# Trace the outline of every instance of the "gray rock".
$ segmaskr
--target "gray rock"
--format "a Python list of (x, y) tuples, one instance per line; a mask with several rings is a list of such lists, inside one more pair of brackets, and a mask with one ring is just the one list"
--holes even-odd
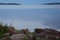
[(13, 40), (24, 40), (22, 39), (26, 36), (23, 34), (15, 34), (11, 36), (10, 39)]

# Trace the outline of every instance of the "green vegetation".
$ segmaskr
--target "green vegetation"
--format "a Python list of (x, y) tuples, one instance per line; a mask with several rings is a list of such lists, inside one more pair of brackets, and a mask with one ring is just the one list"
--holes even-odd
[(1, 39), (4, 35), (4, 33), (8, 33), (9, 31), (9, 29), (7, 25), (2, 26), (4, 25), (2, 24), (0, 24), (0, 37)]

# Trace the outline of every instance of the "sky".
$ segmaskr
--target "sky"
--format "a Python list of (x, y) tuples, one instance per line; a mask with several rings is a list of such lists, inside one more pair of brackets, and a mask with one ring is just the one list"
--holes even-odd
[(1, 4), (2, 2), (5, 3), (18, 3), (24, 5), (39, 5), (45, 3), (57, 2), (60, 2), (60, 0), (0, 0)]
[[(27, 28), (31, 31), (32, 31), (36, 28), (54, 28), (59, 30), (60, 28), (60, 8), (59, 7), (57, 8), (55, 7), (58, 5), (52, 6), (56, 8), (52, 8), (51, 6), (48, 6), (48, 7), (44, 5), (44, 7), (40, 6), (40, 4), (49, 3), (56, 2), (60, 2), (60, 0), (0, 0), (1, 3), (18, 3), (23, 5), (19, 6), (19, 9), (16, 5), (14, 9), (14, 6), (8, 7), (10, 6), (5, 7), (7, 6), (1, 6), (0, 4), (0, 22), (3, 22), (3, 24), (7, 24), (10, 25), (10, 24), (14, 26), (15, 28), (16, 29), (20, 29), (18, 30), (25, 28), (23, 29)], [(4, 7), (6, 8), (8, 9), (4, 9)], [(35, 8), (34, 6), (35, 4)], [(25, 6), (26, 5), (28, 6)], [(30, 5), (30, 6), (29, 7), (29, 5)], [(46, 7), (48, 8), (45, 8)], [(10, 8), (12, 9), (9, 9)], [(50, 8), (50, 7), (51, 7), (51, 8)]]

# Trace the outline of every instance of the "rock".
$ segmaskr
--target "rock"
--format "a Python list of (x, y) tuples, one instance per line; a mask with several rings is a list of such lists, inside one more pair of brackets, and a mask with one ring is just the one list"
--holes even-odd
[(11, 36), (10, 39), (13, 40), (21, 40), (26, 36), (23, 34), (15, 34)]
[(1, 40), (9, 40), (5, 37), (4, 37), (0, 39)]

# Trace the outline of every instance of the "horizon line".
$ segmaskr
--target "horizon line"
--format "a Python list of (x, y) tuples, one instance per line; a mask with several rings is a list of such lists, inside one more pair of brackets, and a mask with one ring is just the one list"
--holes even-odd
[(0, 5), (0, 9), (34, 9), (45, 8), (60, 8), (60, 5)]

